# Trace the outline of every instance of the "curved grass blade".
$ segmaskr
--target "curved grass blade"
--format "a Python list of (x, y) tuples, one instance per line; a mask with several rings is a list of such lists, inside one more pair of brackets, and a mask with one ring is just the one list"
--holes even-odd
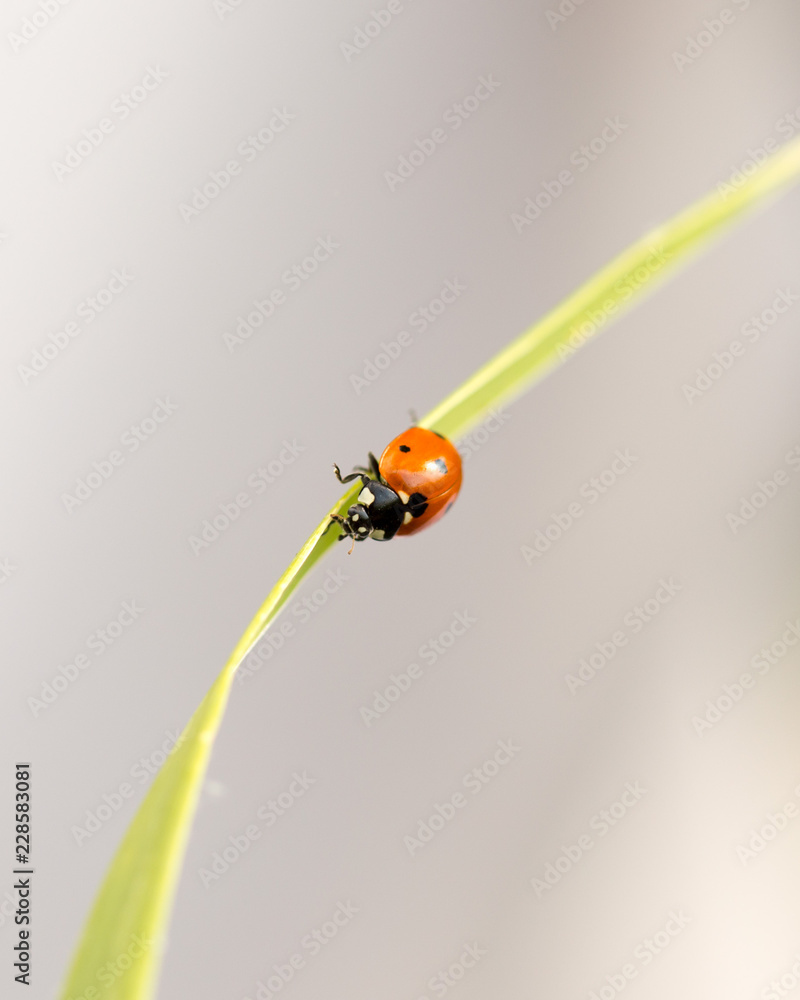
[[(490, 409), (517, 396), (556, 367), (572, 350), (563, 351), (576, 331), (588, 323), (594, 335), (649, 293), (679, 265), (684, 265), (742, 215), (799, 178), (800, 166), (800, 140), (794, 140), (771, 158), (744, 185), (723, 195), (717, 191), (697, 202), (665, 224), (651, 231), (604, 267), (576, 291), (506, 347), (422, 419), (420, 425), (433, 428), (451, 439), (459, 439), (484, 418)], [(606, 318), (598, 323), (594, 318), (599, 313)]]
[[(225, 709), (236, 669), (272, 622), (308, 572), (338, 538), (336, 530), (326, 532), (327, 514), (259, 609), (151, 787), (114, 858), (89, 917), (61, 996), (65, 1000), (147, 1000), (152, 996), (166, 937), (166, 927), (194, 813), (213, 743)], [(740, 188), (725, 197), (715, 194), (703, 199), (629, 248), (496, 356), (419, 422), (456, 440), (486, 416), (489, 409), (517, 395), (559, 364), (559, 353), (576, 329), (600, 309), (607, 314), (606, 326), (678, 266), (688, 260), (741, 215), (800, 178), (800, 140), (796, 140), (776, 154)], [(361, 488), (357, 483), (331, 511), (342, 514)], [(109, 962), (125, 970), (106, 987), (101, 977)]]
[[(166, 937), (165, 929), (208, 760), (228, 699), (236, 670), (261, 637), (308, 572), (338, 538), (336, 530), (325, 531), (330, 521), (327, 514), (263, 603), (232, 652), (224, 668), (187, 725), (176, 746), (161, 769), (132, 822), (114, 858), (89, 917), (63, 991), (63, 1000), (143, 1000), (153, 995)], [(347, 492), (330, 513), (344, 513), (360, 487), (360, 483)], [(112, 985), (101, 988), (112, 977)], [(111, 961), (114, 973), (106, 968)]]

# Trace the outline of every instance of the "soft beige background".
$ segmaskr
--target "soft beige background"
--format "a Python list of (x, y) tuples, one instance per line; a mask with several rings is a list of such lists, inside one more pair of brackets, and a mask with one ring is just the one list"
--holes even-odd
[[(726, 24), (721, 2), (587, 0), (558, 22), (553, 3), (407, 0), (360, 52), (346, 49), (385, 1), (335, 3), (74, 0), (49, 19), (32, 0), (9, 0), (2, 8), (2, 185), (0, 189), (2, 504), (0, 531), (5, 797), (15, 758), (34, 762), (36, 877), (32, 1000), (53, 997), (100, 879), (173, 734), (188, 720), (256, 607), (339, 491), (330, 464), (356, 464), (405, 427), (409, 406), (423, 412), (625, 245), (800, 128), (799, 11), (793, 0), (730, 1)], [(211, 764), (177, 899), (160, 996), (199, 1000), (249, 1000), (297, 953), (304, 964), (275, 995), (393, 1000), (554, 997), (762, 999), (799, 990), (800, 794), (797, 646), (775, 646), (773, 665), (760, 657), (800, 617), (797, 444), (800, 303), (749, 327), (780, 295), (800, 296), (800, 191), (745, 225), (502, 415), (468, 450), (463, 495), (448, 520), (420, 537), (334, 552), (283, 617), (295, 630), (236, 687)], [(0, 880), (3, 995), (11, 995), (11, 816), (3, 807)], [(574, 181), (519, 234), (511, 218), (567, 168)], [(753, 519), (734, 533), (726, 517), (776, 473), (785, 483)], [(459, 791), (465, 804), (413, 857), (404, 841)], [(424, 673), (369, 727), (362, 711), (414, 662)], [(585, 513), (538, 559), (522, 553), (574, 501)], [(446, 138), (402, 184), (384, 177), (437, 127)], [(405, 329), (411, 341), (367, 388), (351, 380)], [(737, 339), (744, 349), (692, 403), (683, 391)], [(206, 549), (190, 541), (243, 491), (248, 504)], [(230, 351), (223, 336), (273, 293), (272, 315)], [(179, 208), (234, 159), (227, 185), (195, 216)], [(566, 677), (609, 641), (615, 654), (572, 694)], [(420, 313), (449, 281), (463, 290), (426, 329)], [(586, 485), (626, 452), (635, 457), (602, 496)], [(440, 656), (431, 645), (459, 613), (475, 620)], [(81, 503), (64, 502), (96, 462), (107, 474)], [(55, 168), (88, 130), (97, 143), (74, 169)], [(64, 345), (34, 376), (24, 372), (53, 337)], [(233, 861), (217, 881), (202, 875), (224, 851)], [(740, 849), (765, 826), (764, 848), (745, 859)], [(42, 26), (25, 42), (12, 38), (35, 13)], [(238, 859), (233, 845), (254, 825), (258, 836)], [(717, 699), (729, 711), (698, 732)], [(50, 705), (31, 702), (63, 675)], [(79, 832), (98, 810), (105, 819), (88, 837)]]

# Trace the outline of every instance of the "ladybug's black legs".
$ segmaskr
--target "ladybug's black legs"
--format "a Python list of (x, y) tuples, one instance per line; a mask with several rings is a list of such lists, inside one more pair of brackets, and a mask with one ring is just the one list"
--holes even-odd
[(383, 482), (383, 479), (381, 475), (378, 460), (372, 452), (368, 452), (369, 467), (358, 466), (354, 468), (363, 473), (371, 474), (372, 478), (379, 482)]
[(340, 483), (345, 484), (354, 480), (360, 478), (365, 485), (370, 481), (369, 476), (360, 472), (355, 472), (343, 477), (337, 464), (334, 464), (333, 469), (334, 467), (335, 474)]
[(346, 519), (339, 515), (332, 515), (329, 516), (329, 521), (323, 533), (326, 534), (330, 527), (335, 523), (342, 527), (343, 533), (338, 540), (342, 540), (347, 532)]
[(348, 537), (352, 537), (352, 544), (348, 554), (352, 554), (357, 538), (351, 527), (347, 522), (346, 519), (339, 515), (330, 515), (330, 520), (328, 525), (325, 530), (326, 533), (332, 523), (336, 523), (340, 525), (342, 529), (342, 533), (338, 540), (341, 541)]
[[(379, 478), (372, 479), (367, 473), (354, 472), (347, 476), (342, 476), (339, 466), (334, 464), (335, 475), (341, 483), (348, 483), (354, 480), (360, 480), (361, 484), (357, 489), (357, 498), (350, 505), (345, 516), (334, 514), (329, 515), (330, 523), (336, 522), (340, 527), (341, 537), (350, 536), (354, 542), (373, 538), (377, 540), (390, 540), (403, 524), (407, 513), (416, 516), (417, 498), (425, 504), (425, 497), (418, 493), (412, 497), (402, 494), (405, 500), (412, 502), (414, 509), (407, 512), (399, 494)], [(375, 456), (370, 454), (370, 461), (377, 467)]]

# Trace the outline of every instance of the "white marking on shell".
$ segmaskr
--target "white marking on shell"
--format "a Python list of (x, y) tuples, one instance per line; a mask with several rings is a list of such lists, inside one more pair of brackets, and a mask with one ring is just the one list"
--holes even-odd
[(374, 502), (375, 498), (373, 494), (368, 487), (364, 487), (358, 496), (358, 500), (364, 504), (368, 506)]
[(374, 539), (381, 540), (385, 539), (385, 531), (378, 529), (373, 531), (372, 536)]
[(407, 504), (409, 499), (409, 494), (398, 490), (397, 493), (403, 504)]
[(411, 513), (412, 512), (406, 511), (404, 515), (403, 524), (407, 524), (411, 522), (413, 518), (413, 517)]

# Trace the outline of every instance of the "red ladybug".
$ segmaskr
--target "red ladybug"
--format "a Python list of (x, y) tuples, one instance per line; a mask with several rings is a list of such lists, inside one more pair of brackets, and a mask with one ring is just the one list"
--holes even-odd
[(394, 439), (384, 450), (379, 461), (369, 452), (369, 468), (359, 467), (350, 475), (342, 477), (338, 466), (334, 465), (335, 475), (344, 484), (361, 477), (363, 486), (355, 503), (349, 507), (346, 517), (331, 514), (331, 521), (340, 524), (343, 532), (340, 538), (351, 537), (354, 542), (367, 539), (390, 540), (395, 536), (415, 533), (440, 519), (456, 500), (462, 481), (462, 467), (460, 455), (454, 446), (438, 432), (413, 426)]

